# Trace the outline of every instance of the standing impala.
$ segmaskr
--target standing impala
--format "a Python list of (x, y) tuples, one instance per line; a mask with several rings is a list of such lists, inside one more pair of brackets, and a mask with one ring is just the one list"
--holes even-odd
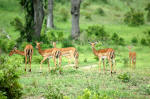
[(103, 60), (103, 64), (104, 68), (103, 67), (105, 73), (105, 68), (104, 59), (107, 58), (111, 67), (111, 75), (112, 73), (112, 63), (115, 67), (115, 51), (111, 48), (97, 50), (96, 51), (95, 46), (97, 42), (93, 43), (89, 42), (91, 44), (94, 55), (98, 57), (99, 59), (99, 73), (101, 70), (101, 60)]
[(36, 48), (37, 48), (39, 53), (40, 53), (43, 58), (42, 62), (41, 60), (40, 69), (41, 72), (42, 68), (42, 64), (47, 58), (48, 60), (48, 64), (49, 70), (50, 72), (49, 62), (49, 58), (52, 57), (54, 61), (55, 65), (55, 67), (57, 67), (56, 64), (56, 60), (54, 59), (59, 58), (59, 68), (61, 65), (61, 53), (60, 49), (56, 48), (52, 48), (43, 50), (41, 49), (40, 44), (39, 42), (36, 42)]
[(17, 54), (25, 56), (25, 71), (26, 71), (27, 57), (29, 57), (30, 69), (29, 71), (31, 72), (31, 63), (33, 52), (33, 46), (29, 44), (28, 45), (27, 44), (24, 50), (24, 51), (17, 50), (16, 46), (9, 54), (9, 56), (12, 56), (13, 54)]
[(136, 52), (131, 52), (131, 50), (132, 46), (128, 46), (129, 52), (129, 58), (130, 64), (131, 66), (131, 62), (132, 60), (132, 64), (135, 65), (136, 65)]
[[(69, 61), (68, 62), (70, 65), (70, 60), (73, 59), (74, 59), (75, 67), (77, 70), (78, 66), (78, 59), (79, 55), (76, 49), (77, 48), (72, 47), (69, 47), (65, 48), (60, 48), (60, 50), (62, 54), (62, 56), (66, 56), (64, 57), (68, 58)], [(56, 48), (56, 42), (53, 42), (53, 47)]]

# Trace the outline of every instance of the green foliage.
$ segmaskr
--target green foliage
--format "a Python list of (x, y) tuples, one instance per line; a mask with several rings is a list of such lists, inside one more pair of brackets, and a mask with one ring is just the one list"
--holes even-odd
[(144, 23), (144, 13), (139, 11), (134, 10), (136, 9), (132, 9), (124, 15), (124, 22), (129, 25), (136, 26), (143, 25)]
[(118, 45), (125, 45), (125, 42), (123, 38), (122, 37), (118, 37), (120, 36), (116, 33), (113, 33), (112, 37), (111, 38), (114, 43)]
[(46, 33), (47, 39), (49, 41), (60, 41), (64, 40), (64, 36), (62, 31), (54, 30), (49, 29)]
[(134, 44), (137, 44), (138, 42), (138, 41), (137, 37), (133, 37), (131, 41), (133, 45)]
[(0, 91), (0, 99), (7, 99), (7, 97), (6, 97), (4, 92)]
[(148, 3), (145, 9), (145, 11), (148, 11), (147, 16), (147, 21), (150, 21), (150, 3)]
[(20, 67), (20, 66), (19, 62), (14, 59), (3, 59), (6, 60), (0, 67), (0, 96), (3, 96), (4, 99), (7, 97), (9, 99), (20, 99), (22, 95), (22, 88), (18, 80), (20, 75), (19, 70), (18, 72), (18, 67)]
[(85, 18), (85, 19), (92, 20), (91, 13), (88, 13), (88, 12), (84, 14)]
[(142, 85), (139, 89), (140, 92), (145, 95), (150, 95), (150, 84), (146, 85)]
[(6, 38), (4, 39), (0, 39), (0, 47), (3, 52), (7, 52), (7, 53), (11, 50), (12, 50), (15, 45), (16, 42), (13, 40), (9, 40)]
[(119, 78), (122, 82), (126, 83), (129, 82), (131, 78), (129, 74), (130, 73), (125, 73), (118, 75), (118, 80)]
[(69, 18), (69, 14), (67, 13), (69, 13), (67, 9), (65, 8), (61, 8), (59, 14), (60, 12), (61, 17), (60, 15), (60, 20), (64, 22), (66, 22)]
[(91, 3), (90, 2), (86, 0), (87, 1), (84, 0), (81, 5), (81, 7), (85, 9), (85, 8), (89, 7)]
[(71, 40), (65, 39), (62, 43), (62, 48), (69, 47), (73, 47), (74, 46)]
[(102, 15), (100, 16), (105, 16), (105, 12), (104, 12), (103, 8), (97, 8), (97, 14)]
[(141, 39), (141, 44), (144, 45), (148, 45), (146, 39), (144, 38)]
[(104, 26), (94, 25), (93, 26), (89, 26), (87, 30), (86, 28), (87, 36), (88, 34), (88, 39), (93, 40), (98, 40), (107, 41), (109, 36), (107, 32), (105, 30)]
[(78, 96), (77, 99), (112, 99), (112, 98), (108, 96), (105, 94), (106, 95), (101, 95), (100, 92), (95, 92), (97, 91), (90, 90), (86, 88), (81, 96)]
[(84, 61), (84, 63), (87, 63), (87, 58), (85, 58)]
[(58, 87), (53, 85), (49, 85), (44, 95), (45, 98), (48, 99), (63, 99), (64, 94), (63, 96), (63, 94)]

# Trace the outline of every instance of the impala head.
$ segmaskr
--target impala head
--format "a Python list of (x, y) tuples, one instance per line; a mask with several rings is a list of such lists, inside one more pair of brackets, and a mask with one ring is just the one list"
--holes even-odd
[(90, 42), (88, 41), (91, 46), (94, 47), (95, 47), (95, 45), (99, 42)]
[(14, 48), (9, 54), (9, 56), (11, 56), (16, 53), (17, 48), (15, 46)]
[(36, 48), (39, 48), (40, 46), (41, 43), (42, 45), (42, 42), (36, 42)]

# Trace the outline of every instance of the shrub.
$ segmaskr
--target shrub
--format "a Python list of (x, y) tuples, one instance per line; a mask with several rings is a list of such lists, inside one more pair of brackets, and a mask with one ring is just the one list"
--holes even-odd
[(59, 88), (53, 85), (49, 85), (44, 95), (45, 98), (48, 99), (63, 99), (63, 95), (64, 96), (62, 92), (61, 92)]
[(133, 37), (131, 41), (133, 44), (137, 44), (138, 43), (138, 39), (135, 37)]
[(20, 66), (19, 62), (14, 59), (9, 59), (5, 57), (7, 59), (3, 59), (6, 61), (0, 66), (0, 96), (4, 97), (2, 98), (5, 99), (6, 99), (6, 97), (9, 99), (20, 99), (22, 95), (22, 88), (18, 80), (19, 78), (20, 72), (19, 74), (18, 67), (20, 67)]
[(47, 40), (50, 41), (62, 41), (64, 38), (63, 32), (61, 31), (49, 29), (46, 33), (47, 37)]
[(120, 36), (116, 33), (113, 33), (112, 37), (111, 38), (114, 43), (118, 45), (125, 45), (125, 42), (123, 38), (122, 37), (118, 37)]
[(148, 11), (147, 16), (147, 21), (150, 21), (150, 4), (149, 2), (145, 9), (145, 11)]
[(92, 20), (91, 14), (89, 13), (85, 13), (85, 15), (84, 13), (85, 19)]
[(73, 44), (71, 40), (69, 40), (65, 39), (62, 43), (62, 47), (65, 47), (63, 48), (68, 47), (73, 47)]
[(94, 25), (93, 26), (89, 26), (87, 30), (86, 28), (87, 36), (88, 34), (88, 39), (94, 40), (98, 40), (107, 41), (109, 36), (107, 32), (105, 30), (104, 26)]
[(90, 2), (88, 1), (83, 1), (82, 5), (80, 5), (84, 8), (88, 8), (86, 7), (90, 6)]
[(130, 77), (129, 73), (126, 73), (118, 75), (118, 80), (119, 78), (122, 82), (126, 83), (129, 82), (131, 77)]
[(148, 45), (146, 39), (144, 38), (141, 39), (141, 44), (144, 45)]
[(66, 22), (68, 20), (69, 16), (69, 14), (67, 13), (69, 13), (67, 9), (65, 8), (61, 8), (59, 14), (60, 12), (61, 17), (60, 18), (61, 21)]
[(97, 14), (101, 15), (102, 16), (106, 15), (105, 14), (104, 10), (102, 8), (98, 8), (97, 10)]
[(129, 25), (136, 26), (143, 25), (144, 23), (144, 13), (139, 11), (134, 11), (136, 10), (132, 9), (130, 11), (125, 14), (124, 18), (124, 22)]

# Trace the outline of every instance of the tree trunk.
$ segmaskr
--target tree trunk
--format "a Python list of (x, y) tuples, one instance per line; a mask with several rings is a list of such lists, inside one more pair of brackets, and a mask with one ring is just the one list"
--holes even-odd
[(81, 0), (71, 0), (71, 8), (72, 22), (72, 34), (71, 35), (73, 39), (77, 39), (77, 38), (80, 34), (79, 20), (80, 14), (80, 6)]
[(33, 0), (34, 16), (34, 34), (35, 38), (39, 39), (40, 38), (40, 34), (41, 32), (42, 26), (44, 15), (43, 7), (42, 0)]
[(53, 0), (48, 0), (48, 11), (47, 24), (47, 28), (54, 28), (53, 17)]

